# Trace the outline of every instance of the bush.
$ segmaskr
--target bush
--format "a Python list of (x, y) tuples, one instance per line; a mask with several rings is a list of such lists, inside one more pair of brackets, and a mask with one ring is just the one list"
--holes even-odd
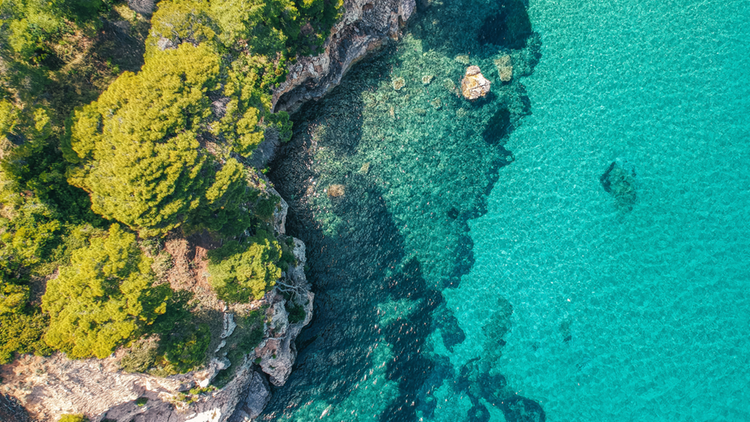
[(289, 323), (294, 324), (300, 322), (304, 320), (306, 316), (306, 312), (305, 311), (304, 306), (295, 303), (291, 301), (287, 301), (285, 304), (285, 307), (289, 315), (288, 317)]
[(233, 303), (246, 303), (254, 299), (257, 300), (261, 298), (275, 285), (275, 281), (281, 276), (281, 270), (277, 265), (281, 257), (281, 248), (277, 241), (265, 231), (259, 230), (255, 236), (241, 243), (237, 241), (226, 242), (222, 247), (209, 252), (208, 256), (209, 260), (208, 270), (210, 274), (209, 282), (221, 299)]
[(157, 356), (158, 342), (146, 340), (141, 340), (132, 345), (126, 356), (123, 356), (119, 363), (120, 370), (130, 373), (146, 373), (155, 363)]

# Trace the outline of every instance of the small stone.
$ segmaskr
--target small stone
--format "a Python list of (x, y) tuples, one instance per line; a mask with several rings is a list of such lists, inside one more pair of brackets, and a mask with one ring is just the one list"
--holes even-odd
[(468, 55), (458, 55), (453, 59), (457, 62), (465, 65), (469, 65), (470, 64), (470, 60)]
[(458, 118), (462, 118), (466, 116), (467, 112), (465, 109), (461, 108), (460, 108), (456, 111), (456, 115)]
[(422, 78), (422, 82), (425, 86), (426, 85), (430, 84), (432, 80), (435, 77), (432, 75), (424, 75)]
[(510, 81), (512, 79), (513, 69), (510, 55), (505, 55), (493, 61), (497, 68), (501, 81), (506, 82)]
[(415, 108), (414, 110), (415, 114), (420, 115), (425, 115), (427, 111), (421, 108)]
[(344, 185), (338, 184), (333, 184), (335, 185), (330, 185), (327, 190), (327, 193), (329, 197), (341, 197), (345, 195), (345, 189)]
[(369, 174), (370, 164), (371, 163), (367, 162), (363, 164), (359, 170), (359, 173), (362, 174)]
[(400, 77), (398, 77), (394, 79), (393, 78), (392, 85), (394, 89), (394, 90), (398, 91), (401, 89), (405, 86), (405, 82), (404, 78)]
[(436, 109), (440, 109), (442, 105), (440, 98), (435, 98), (435, 99), (431, 101), (432, 106)]
[(479, 66), (469, 66), (461, 83), (461, 91), (465, 99), (474, 100), (484, 96), (490, 91), (490, 82), (482, 75)]

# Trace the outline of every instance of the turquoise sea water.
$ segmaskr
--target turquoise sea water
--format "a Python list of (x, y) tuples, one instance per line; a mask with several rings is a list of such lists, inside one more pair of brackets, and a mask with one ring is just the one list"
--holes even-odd
[[(289, 229), (308, 243), (309, 277), (317, 294), (315, 320), (299, 339), (299, 361), (288, 384), (274, 393), (265, 420), (502, 421), (750, 421), (750, 49), (750, 1), (624, 0), (601, 2), (530, 0), (527, 16), (535, 34), (527, 34), (523, 2), (434, 1), (409, 27), (403, 41), (356, 67), (326, 99), (307, 106), (295, 116), (295, 135), (271, 173), (291, 207)], [(600, 177), (615, 159), (625, 159), (635, 167), (637, 201), (625, 208), (601, 187)], [(477, 64), (492, 83), (492, 95), (473, 103), (455, 95), (466, 64)], [(493, 61), (508, 53), (514, 65), (514, 81), (503, 84)], [(335, 183), (345, 186), (344, 197), (329, 197), (326, 190)], [(403, 78), (405, 87), (394, 90), (395, 79)]]

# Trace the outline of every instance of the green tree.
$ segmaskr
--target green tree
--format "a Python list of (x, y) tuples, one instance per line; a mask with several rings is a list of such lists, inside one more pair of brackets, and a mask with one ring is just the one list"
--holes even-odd
[(152, 260), (146, 257), (136, 244), (134, 235), (124, 231), (116, 224), (112, 224), (107, 238), (92, 238), (89, 246), (73, 252), (70, 265), (62, 268), (58, 277), (47, 282), (47, 290), (42, 299), (42, 309), (50, 315), (50, 324), (44, 339), (50, 346), (63, 351), (73, 358), (83, 358), (93, 356), (104, 358), (113, 352), (115, 348), (135, 338), (164, 311), (171, 291), (166, 285), (153, 288), (154, 277), (151, 267)]
[(207, 47), (185, 43), (175, 50), (166, 50), (147, 62), (139, 74), (125, 73), (117, 79), (97, 101), (76, 112), (72, 131), (71, 146), (76, 155), (69, 154), (69, 159), (79, 164), (70, 174), (69, 181), (90, 193), (93, 211), (106, 217), (120, 221), (146, 237), (162, 235), (185, 222), (191, 212), (200, 205), (205, 186), (204, 180), (210, 170), (207, 165), (207, 154), (199, 148), (199, 136), (204, 131), (212, 113), (207, 93), (218, 88), (219, 58)]
[(226, 242), (222, 247), (209, 252), (209, 264), (208, 269), (210, 276), (209, 282), (220, 298), (229, 302), (244, 303), (260, 298), (275, 285), (275, 281), (281, 276), (281, 270), (278, 265), (282, 254), (282, 249), (278, 242), (265, 231), (259, 230), (257, 234), (243, 242), (233, 241)]

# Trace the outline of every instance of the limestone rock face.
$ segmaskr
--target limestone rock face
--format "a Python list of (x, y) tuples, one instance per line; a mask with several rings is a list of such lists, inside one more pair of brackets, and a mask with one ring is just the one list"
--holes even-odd
[(636, 187), (637, 183), (635, 167), (625, 159), (621, 158), (617, 158), (608, 168), (600, 178), (600, 181), (605, 191), (611, 194), (615, 199), (619, 206), (629, 209), (635, 204), (637, 197)]
[(403, 27), (416, 10), (416, 0), (344, 0), (345, 15), (334, 27), (324, 46), (324, 52), (314, 57), (298, 57), (297, 61), (290, 67), (286, 80), (273, 93), (273, 110), (294, 112), (304, 101), (320, 98), (340, 83), (343, 76), (355, 63), (390, 39), (397, 39), (400, 35)]
[(490, 91), (490, 81), (485, 78), (481, 73), (479, 66), (469, 66), (466, 71), (465, 75), (461, 82), (461, 90), (464, 97), (470, 100), (474, 100), (484, 96)]
[(269, 387), (265, 377), (256, 372), (253, 372), (244, 397), (243, 401), (238, 405), (234, 415), (230, 418), (230, 422), (244, 422), (253, 420), (258, 417), (269, 401), (271, 396)]

